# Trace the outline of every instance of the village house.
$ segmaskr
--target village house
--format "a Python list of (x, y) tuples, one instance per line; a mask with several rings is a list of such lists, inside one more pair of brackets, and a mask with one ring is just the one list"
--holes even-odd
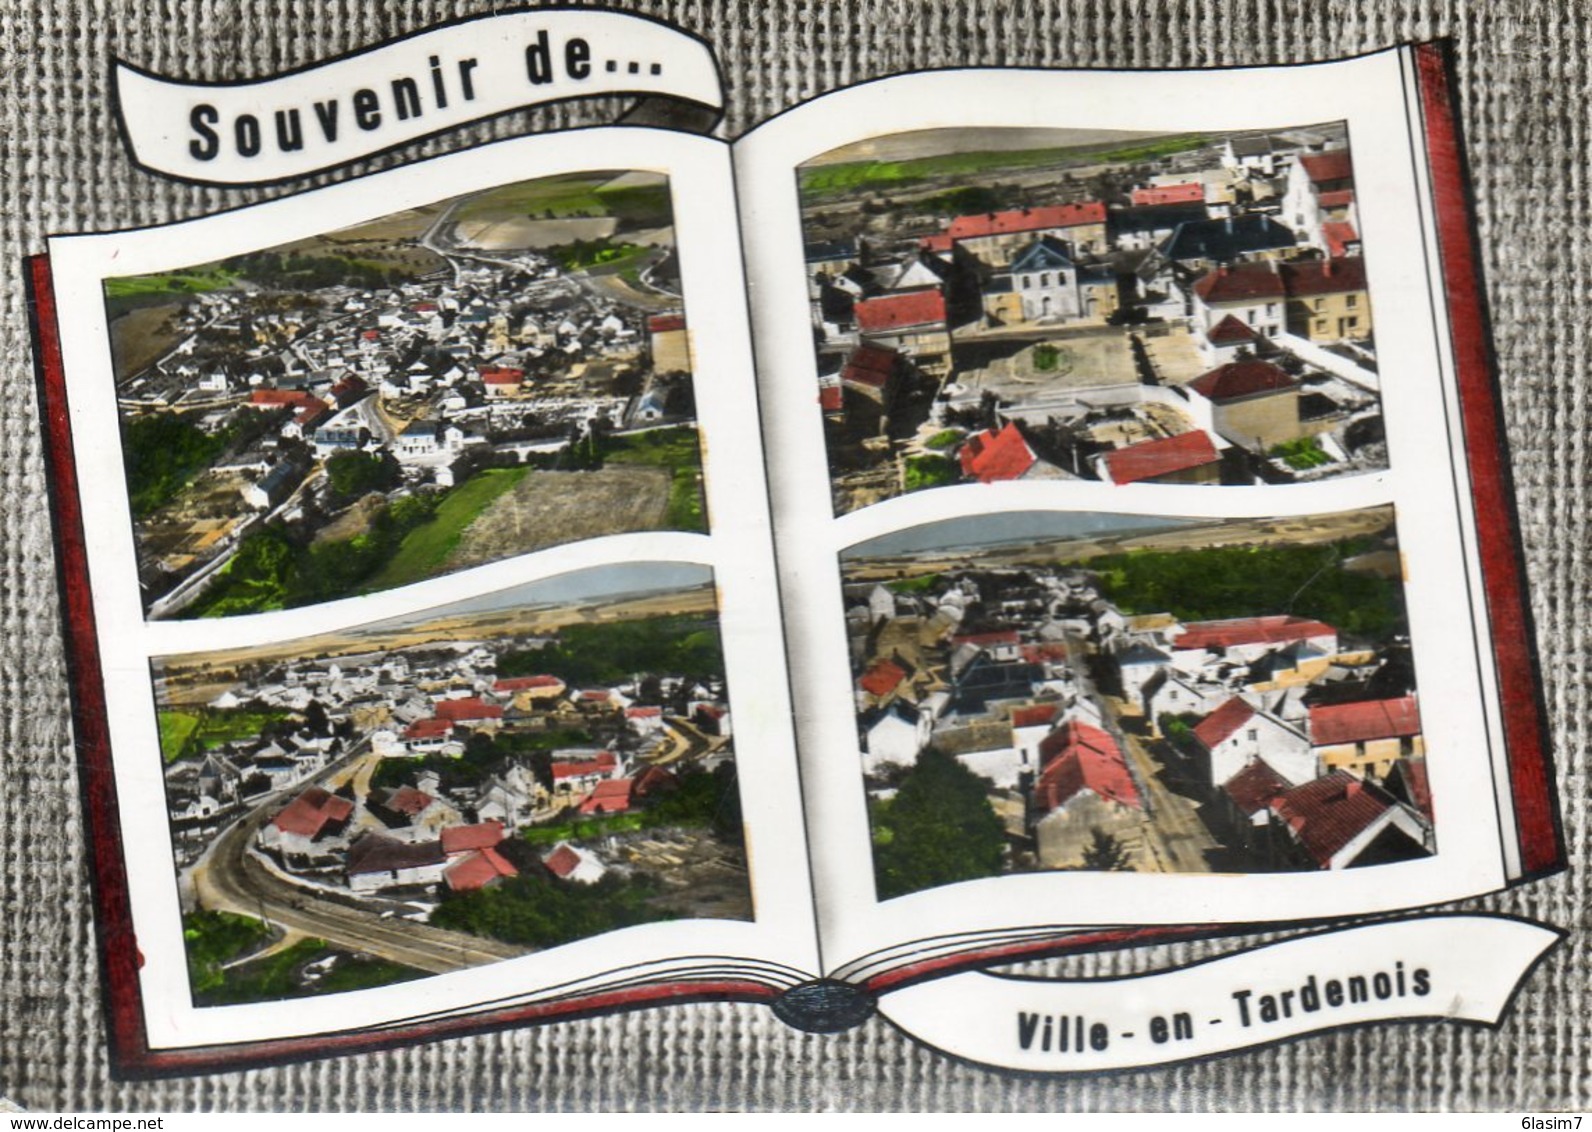
[(335, 863), (342, 844), (339, 836), (347, 829), (355, 808), (354, 801), (318, 786), (310, 786), (299, 793), (269, 822), (262, 826), (258, 837), (261, 845), (278, 853), (286, 867), (300, 869), (313, 868)]
[(1327, 221), (1352, 219), (1355, 201), (1353, 161), (1349, 149), (1299, 155), (1290, 166), (1282, 203), (1282, 217), (1299, 235), (1300, 241), (1325, 251), (1325, 242), (1322, 236), (1322, 224)]
[(1086, 202), (959, 216), (952, 220), (941, 235), (924, 238), (920, 244), (930, 251), (947, 252), (957, 245), (987, 266), (997, 269), (1007, 267), (1021, 249), (1044, 235), (1062, 239), (1080, 255), (1103, 254), (1108, 251), (1106, 206), (1098, 201)]
[(909, 356), (920, 369), (937, 376), (949, 371), (951, 344), (944, 296), (938, 291), (917, 291), (901, 294), (886, 295), (858, 301), (854, 308), (858, 331), (865, 341)]
[(1279, 269), (1287, 300), (1287, 326), (1290, 333), (1313, 342), (1332, 342), (1344, 339), (1358, 340), (1370, 337), (1373, 329), (1364, 259), (1356, 256), (1282, 264)]
[(1264, 757), (1274, 770), (1292, 785), (1299, 785), (1319, 777), (1319, 763), (1312, 751), (1310, 738), (1301, 730), (1233, 695), (1193, 729), (1193, 735), (1204, 755), (1206, 780), (1213, 789), (1222, 785), (1256, 759)]
[(1425, 750), (1418, 703), (1413, 695), (1398, 698), (1312, 706), (1309, 721), (1311, 739), (1316, 755), (1327, 769), (1344, 771), (1358, 778), (1370, 777), (1379, 781), (1384, 780), (1397, 762), (1404, 759), (1425, 757)]
[(1425, 856), (1429, 833), (1420, 817), (1373, 783), (1362, 781), (1339, 769), (1320, 778), (1295, 787), (1272, 802), (1274, 820), (1301, 865), (1324, 870), (1395, 862)]
[(1024, 478), (1036, 467), (1037, 459), (1015, 422), (1008, 422), (999, 430), (992, 429), (969, 436), (958, 451), (958, 460), (964, 479), (987, 484)]
[(1096, 474), (1104, 481), (1118, 485), (1141, 482), (1193, 484), (1215, 484), (1221, 482), (1222, 458), (1210, 436), (1200, 429), (1184, 433), (1141, 441), (1103, 453), (1095, 459)]
[(1196, 407), (1195, 416), (1208, 415), (1214, 431), (1224, 439), (1257, 453), (1265, 453), (1275, 446), (1300, 437), (1299, 382), (1270, 362), (1251, 359), (1227, 363), (1200, 376), (1185, 387), (1187, 391), (1204, 399), (1210, 408)]
[(690, 372), (692, 368), (687, 327), (683, 313), (674, 312), (650, 316), (647, 321), (653, 368), (655, 373)]
[(1039, 746), (1042, 769), (1033, 786), (1033, 810), (1040, 815), (1034, 825), (1040, 865), (1046, 868), (1075, 868), (1081, 866), (1096, 829), (1121, 841), (1137, 840), (1144, 815), (1142, 801), (1117, 742), (1103, 729), (1069, 719)]
[(390, 889), (430, 887), (439, 883), (448, 862), (439, 840), (404, 841), (385, 833), (367, 832), (349, 846), (343, 865), (348, 886), (355, 894), (366, 895)]
[(1066, 245), (1054, 237), (1045, 235), (1017, 253), (1008, 267), (992, 272), (982, 288), (985, 317), (995, 324), (1009, 326), (1058, 322), (1102, 324), (1117, 310), (1119, 303), (1116, 273), (1109, 267), (1077, 266)]
[(1169, 635), (1172, 652), (1172, 664), (1186, 673), (1199, 672), (1213, 655), (1233, 664), (1247, 665), (1278, 646), (1306, 640), (1329, 655), (1338, 652), (1337, 630), (1319, 621), (1285, 614), (1263, 616), (1188, 623)]

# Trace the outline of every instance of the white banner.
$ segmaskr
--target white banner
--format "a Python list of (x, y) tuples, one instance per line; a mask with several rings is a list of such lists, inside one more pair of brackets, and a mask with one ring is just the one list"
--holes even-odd
[(878, 1012), (919, 1041), (973, 1062), (1031, 1072), (1083, 1072), (1146, 1066), (1217, 1054), (1339, 1027), (1403, 1019), (1431, 1019), (1496, 1024), (1524, 976), (1565, 933), (1525, 921), (1489, 915), (1434, 915), (1373, 924), (1300, 937), (1180, 968), (1133, 977), (1095, 980), (1056, 980), (975, 972), (944, 978), (887, 993), (879, 999)]
[(555, 100), (610, 94), (664, 95), (719, 110), (723, 86), (708, 44), (672, 26), (627, 13), (558, 9), (517, 11), (461, 20), (273, 78), (220, 84), (178, 82), (117, 61), (112, 71), (117, 117), (134, 161), (145, 169), (192, 182), (234, 185), (266, 183), (305, 176), (481, 119)]

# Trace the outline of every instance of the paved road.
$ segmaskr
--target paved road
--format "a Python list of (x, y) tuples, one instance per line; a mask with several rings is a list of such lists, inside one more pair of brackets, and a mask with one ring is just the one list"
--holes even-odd
[(259, 828), (279, 808), (274, 801), (256, 809), (219, 836), (191, 874), (202, 907), (262, 918), (288, 931), (322, 939), (329, 944), (382, 958), (427, 972), (441, 973), (527, 954), (527, 949), (399, 919), (390, 919), (316, 895), (312, 890), (282, 880), (246, 851)]
[(1221, 848), (1197, 813), (1196, 803), (1165, 787), (1158, 774), (1160, 766), (1147, 752), (1136, 735), (1123, 733), (1126, 754), (1134, 765), (1137, 779), (1148, 793), (1154, 816), (1146, 828), (1146, 844), (1161, 871), (1181, 873), (1207, 873), (1211, 871), (1206, 852)]

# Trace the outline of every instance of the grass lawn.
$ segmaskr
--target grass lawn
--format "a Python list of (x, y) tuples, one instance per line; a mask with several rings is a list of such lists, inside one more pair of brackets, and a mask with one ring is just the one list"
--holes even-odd
[(695, 428), (661, 429), (628, 436), (606, 438), (603, 442), (604, 462), (668, 467), (672, 473), (666, 524), (671, 529), (689, 531), (707, 531), (707, 525), (701, 475), (701, 460), (699, 439)]
[(199, 726), (201, 721), (198, 715), (185, 712), (161, 710), (158, 714), (158, 726), (162, 758), (164, 763), (171, 763), (181, 756), (183, 751)]
[(494, 468), (481, 471), (450, 491), (431, 520), (412, 531), (404, 538), (393, 558), (363, 587), (369, 591), (382, 590), (426, 579), (440, 573), (464, 531), (497, 498), (517, 485), (530, 469), (526, 466), (511, 468)]
[(235, 278), (231, 273), (213, 268), (203, 268), (194, 270), (109, 279), (104, 282), (105, 297), (110, 300), (138, 298), (148, 295), (179, 294), (191, 294), (216, 290), (231, 285)]
[(257, 736), (271, 723), (287, 718), (287, 712), (261, 712), (200, 709), (196, 711), (161, 710), (158, 715), (162, 755), (165, 762), (169, 763), (178, 759), (199, 757), (207, 751), (230, 741)]
[(207, 1006), (257, 1002), (376, 987), (420, 977), (423, 973), (389, 961), (342, 956), (320, 979), (310, 984), (301, 983), (300, 974), (305, 966), (337, 953), (320, 940), (307, 939), (269, 955), (216, 973), (220, 981), (195, 995)]

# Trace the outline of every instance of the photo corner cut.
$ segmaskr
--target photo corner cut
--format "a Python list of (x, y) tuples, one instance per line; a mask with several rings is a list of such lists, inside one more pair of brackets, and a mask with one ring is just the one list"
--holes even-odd
[[(640, 99), (622, 123), (493, 141), (176, 224), (51, 239), (27, 267), (113, 1062), (129, 1078), (275, 1063), (670, 1002), (750, 1001), (797, 1029), (837, 1033), (877, 1016), (953, 1058), (1030, 1073), (1092, 1072), (1189, 1060), (1349, 1025), (1499, 1023), (1518, 987), (1564, 933), (1514, 916), (1425, 911), (1559, 872), (1565, 862), (1460, 142), (1443, 44), (1410, 45), (1327, 63), (1221, 70), (950, 69), (892, 76), (815, 96), (727, 142), (708, 133), (723, 103), (720, 71), (705, 41), (657, 20), (595, 10), (539, 9), (467, 18), (251, 83), (189, 84), (118, 63), (112, 81), (129, 160), (154, 175), (219, 186), (285, 183), (538, 102), (608, 93)], [(1129, 978), (1038, 977), (1022, 961), (1230, 936), (1194, 962)]]

